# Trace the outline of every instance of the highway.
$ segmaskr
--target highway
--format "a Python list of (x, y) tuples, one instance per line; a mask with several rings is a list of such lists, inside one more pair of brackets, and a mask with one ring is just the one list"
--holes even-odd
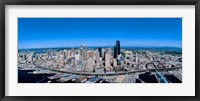
[(170, 68), (166, 68), (152, 69), (139, 70), (129, 71), (124, 72), (112, 73), (101, 73), (103, 74), (96, 73), (82, 72), (77, 72), (63, 71), (56, 69), (47, 68), (39, 66), (36, 66), (39, 68), (49, 70), (56, 72), (64, 73), (71, 74), (79, 75), (88, 76), (113, 76), (120, 75), (133, 74), (137, 72), (149, 72), (147, 71), (151, 72), (166, 71), (172, 71), (178, 69), (183, 67), (176, 67)]

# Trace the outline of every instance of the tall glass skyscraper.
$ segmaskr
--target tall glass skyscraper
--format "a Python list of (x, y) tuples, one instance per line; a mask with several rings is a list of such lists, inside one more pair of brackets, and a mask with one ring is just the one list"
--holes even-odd
[(120, 41), (118, 39), (116, 42), (117, 54), (118, 55), (120, 55)]
[(99, 47), (98, 49), (99, 53), (99, 57), (102, 57), (102, 48)]
[(81, 51), (80, 49), (81, 56), (83, 61), (87, 61), (87, 49), (86, 45), (82, 44), (81, 47)]
[(118, 55), (120, 55), (120, 41), (118, 40), (117, 39), (116, 44), (114, 47), (114, 58), (117, 58)]

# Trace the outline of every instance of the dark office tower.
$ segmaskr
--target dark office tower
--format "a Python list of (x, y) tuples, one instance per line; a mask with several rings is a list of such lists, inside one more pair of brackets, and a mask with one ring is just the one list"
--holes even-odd
[(118, 39), (116, 42), (116, 47), (117, 53), (116, 51), (117, 55), (120, 55), (120, 41)]
[(114, 58), (117, 58), (117, 49), (115, 44), (114, 47)]
[(98, 49), (99, 53), (99, 57), (102, 57), (102, 48), (99, 47)]
[(104, 50), (103, 55), (104, 53), (102, 60), (106, 61), (105, 60), (105, 56), (106, 52)]

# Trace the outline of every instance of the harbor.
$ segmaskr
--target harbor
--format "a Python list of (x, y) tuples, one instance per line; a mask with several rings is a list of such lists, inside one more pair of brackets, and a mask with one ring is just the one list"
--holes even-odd
[(112, 76), (106, 77), (108, 76), (103, 77), (97, 76), (83, 76), (71, 74), (61, 73), (57, 73), (47, 70), (18, 70), (18, 78), (20, 78), (18, 82), (19, 83), (180, 83), (181, 81), (175, 76), (171, 74), (169, 76), (166, 72), (164, 75), (160, 73), (156, 74), (157, 73), (147, 73), (149, 72), (139, 74), (131, 75), (124, 75)]

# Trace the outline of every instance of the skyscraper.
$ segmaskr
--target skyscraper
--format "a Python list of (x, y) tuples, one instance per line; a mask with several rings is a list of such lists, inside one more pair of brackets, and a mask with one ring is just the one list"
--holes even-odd
[(114, 58), (117, 58), (117, 49), (115, 44), (114, 47)]
[(64, 58), (65, 60), (68, 56), (68, 53), (66, 49), (62, 52), (64, 52)]
[(102, 48), (99, 47), (98, 49), (99, 55), (99, 57), (102, 57)]
[(83, 54), (82, 55), (83, 49), (85, 46), (84, 44), (81, 44), (80, 48), (80, 52), (81, 58)]
[(110, 49), (106, 49), (105, 60), (105, 66), (107, 69), (110, 65)]
[(71, 57), (75, 57), (75, 49), (73, 47), (71, 50), (71, 55), (70, 53)]
[(81, 43), (81, 48), (80, 53), (83, 61), (87, 61), (87, 49), (86, 45), (82, 44)]
[(100, 52), (96, 51), (96, 55), (95, 59), (97, 64), (99, 65), (100, 61), (99, 53)]
[(138, 59), (137, 54), (136, 52), (136, 57), (135, 62), (138, 63)]
[(117, 58), (118, 55), (120, 55), (120, 41), (118, 40), (117, 39), (116, 44), (114, 47), (114, 58)]
[(117, 39), (116, 44), (117, 55), (120, 55), (120, 41), (118, 40)]

